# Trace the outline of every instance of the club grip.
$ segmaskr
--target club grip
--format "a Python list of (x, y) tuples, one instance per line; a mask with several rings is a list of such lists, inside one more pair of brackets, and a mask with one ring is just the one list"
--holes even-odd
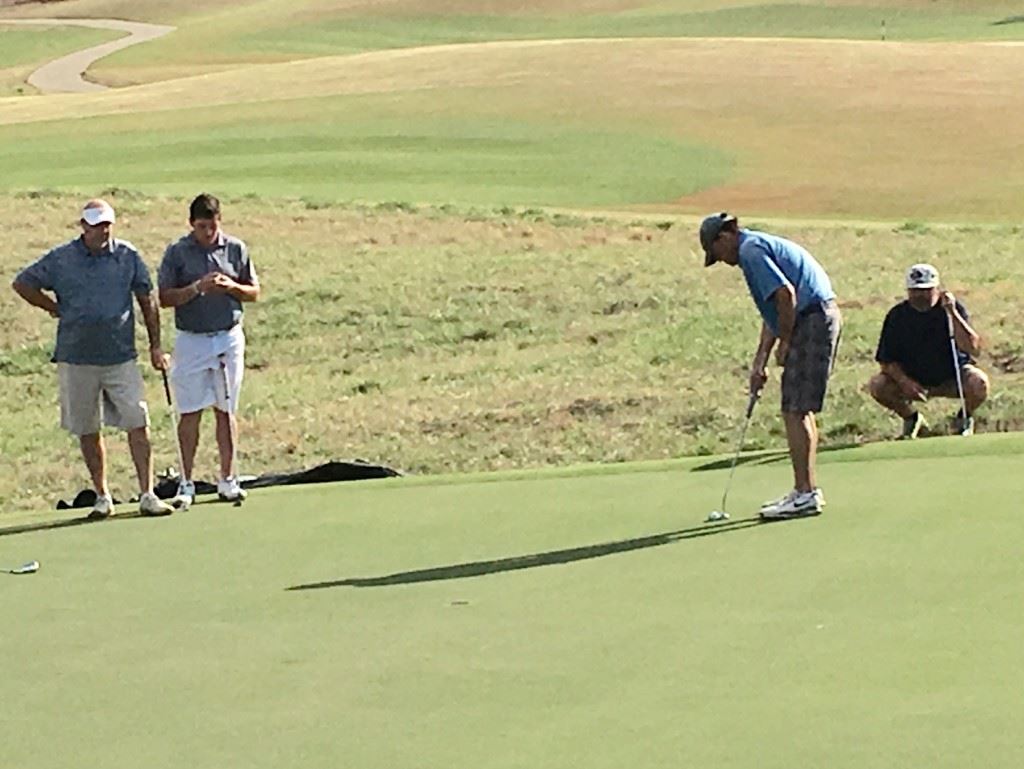
[(161, 370), (163, 385), (166, 398), (168, 406), (173, 406), (171, 392), (170, 390), (168, 376), (166, 370)]
[(759, 397), (759, 394), (755, 392), (751, 392), (749, 398), (745, 414), (746, 419), (750, 419), (752, 415), (754, 408)]

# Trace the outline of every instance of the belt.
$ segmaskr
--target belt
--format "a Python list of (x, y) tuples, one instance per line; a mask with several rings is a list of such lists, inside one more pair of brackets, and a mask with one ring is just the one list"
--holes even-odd
[(817, 302), (810, 305), (801, 310), (796, 314), (800, 317), (805, 317), (816, 314), (825, 314), (828, 310), (833, 309), (836, 305), (834, 298), (823, 302)]

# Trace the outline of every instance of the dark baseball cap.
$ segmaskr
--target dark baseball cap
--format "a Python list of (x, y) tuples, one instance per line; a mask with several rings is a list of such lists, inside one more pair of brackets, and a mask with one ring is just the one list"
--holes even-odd
[(726, 212), (720, 212), (706, 217), (701, 224), (699, 234), (701, 245), (705, 253), (705, 266), (709, 266), (716, 261), (712, 253), (712, 244), (726, 225), (738, 221), (735, 216)]

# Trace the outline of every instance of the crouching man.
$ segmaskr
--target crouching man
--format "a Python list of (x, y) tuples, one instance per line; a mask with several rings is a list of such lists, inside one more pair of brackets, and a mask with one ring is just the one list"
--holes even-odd
[[(989, 377), (974, 364), (973, 357), (979, 354), (982, 339), (970, 324), (967, 309), (950, 293), (941, 289), (938, 270), (930, 264), (915, 264), (908, 271), (906, 277), (907, 299), (890, 309), (884, 321), (876, 353), (881, 369), (868, 383), (869, 392), (876, 401), (902, 418), (903, 424), (899, 439), (916, 439), (926, 423), (915, 405), (934, 397), (961, 398), (956, 374), (959, 368), (964, 407), (957, 410), (952, 419), (953, 432), (967, 436), (974, 432), (974, 413), (989, 395)], [(951, 345), (951, 331), (956, 346)]]

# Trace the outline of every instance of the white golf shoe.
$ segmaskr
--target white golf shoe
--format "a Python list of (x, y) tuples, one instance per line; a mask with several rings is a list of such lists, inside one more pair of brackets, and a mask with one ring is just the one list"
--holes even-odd
[(114, 512), (114, 506), (112, 498), (109, 494), (97, 495), (97, 499), (87, 517), (92, 520), (103, 520), (111, 516)]
[(217, 485), (217, 492), (220, 500), (230, 502), (239, 502), (244, 500), (247, 496), (247, 492), (241, 488), (239, 481), (236, 477), (229, 478), (220, 480)]
[(194, 482), (190, 480), (180, 480), (177, 493), (172, 502), (175, 507), (179, 509), (188, 509), (194, 501), (196, 491)]
[(174, 512), (174, 507), (160, 499), (152, 492), (146, 492), (140, 497), (139, 504), (139, 511), (141, 515), (153, 517), (169, 515)]
[(823, 494), (819, 497), (819, 488), (809, 492), (800, 492), (795, 490), (791, 492), (775, 504), (763, 507), (760, 511), (761, 519), (770, 520), (814, 516), (821, 513), (824, 502)]

